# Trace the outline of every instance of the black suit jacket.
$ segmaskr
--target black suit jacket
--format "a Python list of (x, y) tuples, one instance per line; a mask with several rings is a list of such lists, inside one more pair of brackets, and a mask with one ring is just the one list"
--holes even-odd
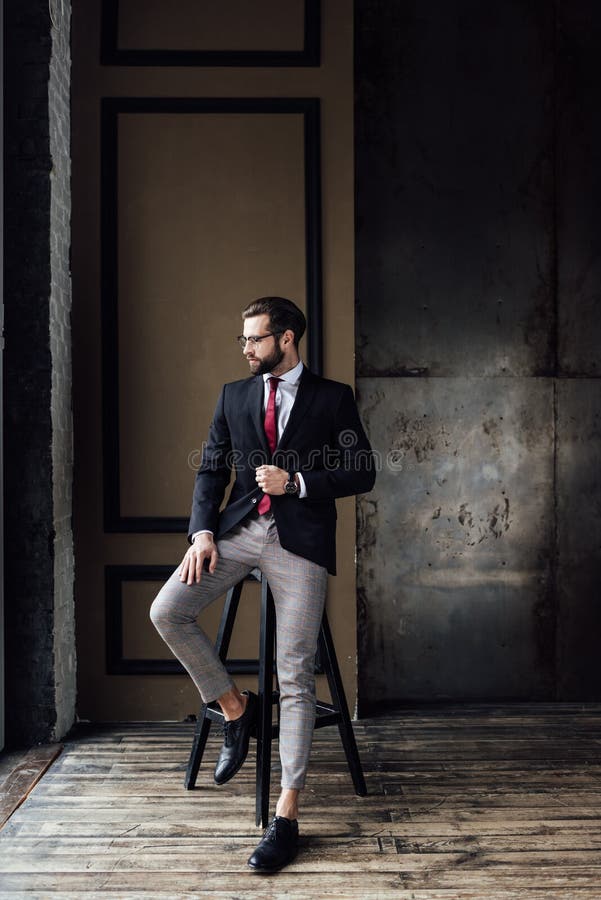
[[(213, 531), (217, 540), (222, 537), (254, 509), (263, 495), (255, 480), (255, 467), (264, 464), (272, 464), (289, 471), (301, 471), (306, 485), (307, 498), (287, 495), (271, 496), (272, 509), (282, 547), (327, 568), (332, 575), (336, 572), (335, 534), (337, 513), (335, 498), (371, 491), (375, 481), (375, 467), (372, 451), (359, 418), (351, 386), (316, 376), (304, 366), (294, 404), (273, 456), (269, 449), (263, 423), (264, 379), (259, 375), (223, 385), (195, 481), (188, 535), (189, 542), (195, 532), (204, 529)], [(235, 480), (226, 507), (219, 512), (233, 469)]]

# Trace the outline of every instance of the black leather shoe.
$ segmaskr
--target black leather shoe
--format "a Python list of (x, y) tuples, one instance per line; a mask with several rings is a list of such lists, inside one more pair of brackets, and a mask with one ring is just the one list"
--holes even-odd
[(258, 696), (252, 692), (248, 691), (248, 700), (244, 713), (237, 719), (230, 721), (224, 721), (223, 725), (224, 733), (224, 741), (215, 767), (214, 778), (215, 782), (220, 785), (224, 784), (236, 775), (247, 757), (251, 732), (256, 724)]
[(276, 815), (266, 830), (261, 841), (248, 861), (248, 866), (256, 873), (267, 873), (276, 872), (294, 860), (298, 851), (298, 823), (296, 819), (292, 820)]

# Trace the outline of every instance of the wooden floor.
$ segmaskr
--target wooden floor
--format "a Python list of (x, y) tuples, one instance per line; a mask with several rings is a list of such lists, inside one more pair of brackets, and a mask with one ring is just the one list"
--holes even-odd
[(254, 775), (252, 754), (239, 775), (225, 787), (215, 787), (211, 777), (220, 735), (212, 736), (197, 791), (185, 792), (183, 778), (192, 732), (188, 724), (154, 724), (91, 728), (70, 742), (0, 833), (0, 897), (9, 898), (162, 898), (196, 897), (247, 898), (442, 900), (521, 898), (532, 900), (601, 899), (601, 705), (521, 705), (403, 710), (397, 715), (355, 724), (370, 795), (362, 798), (354, 796), (335, 728), (317, 731), (301, 821), (302, 849), (295, 863), (274, 877), (257, 876), (246, 870), (246, 860), (262, 833), (254, 825)]

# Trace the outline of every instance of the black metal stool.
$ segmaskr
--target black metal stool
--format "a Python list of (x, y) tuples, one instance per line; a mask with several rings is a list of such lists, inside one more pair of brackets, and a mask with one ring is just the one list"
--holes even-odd
[[(268, 823), (271, 766), (271, 744), (279, 729), (279, 692), (273, 689), (275, 620), (275, 609), (272, 594), (266, 579), (255, 569), (251, 574), (228, 591), (221, 618), (215, 647), (221, 660), (226, 664), (230, 641), (244, 582), (253, 579), (261, 582), (260, 638), (258, 668), (258, 681), (259, 715), (257, 727), (256, 780), (256, 824), (266, 827)], [(356, 794), (364, 796), (367, 790), (346, 700), (327, 616), (324, 610), (318, 642), (319, 651), (333, 701), (331, 704), (317, 700), (315, 728), (337, 724)], [(212, 722), (223, 722), (224, 718), (217, 702), (201, 705), (185, 778), (185, 789), (194, 789)], [(272, 707), (275, 702), (278, 707), (278, 724), (272, 724)]]

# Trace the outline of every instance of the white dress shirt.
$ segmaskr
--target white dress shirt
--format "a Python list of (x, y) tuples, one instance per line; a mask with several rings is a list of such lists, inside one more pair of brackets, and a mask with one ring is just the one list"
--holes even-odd
[[(283, 433), (289, 418), (295, 400), (304, 364), (300, 359), (296, 366), (282, 375), (274, 376), (270, 373), (263, 374), (264, 384), (264, 397), (263, 410), (266, 411), (270, 391), (269, 378), (277, 376), (280, 380), (277, 386), (275, 402), (276, 406), (277, 436), (278, 441)], [(307, 497), (306, 485), (301, 473), (297, 472), (299, 487), (298, 499)], [(192, 543), (197, 534), (204, 533), (213, 534), (211, 530), (200, 530), (192, 535)]]

